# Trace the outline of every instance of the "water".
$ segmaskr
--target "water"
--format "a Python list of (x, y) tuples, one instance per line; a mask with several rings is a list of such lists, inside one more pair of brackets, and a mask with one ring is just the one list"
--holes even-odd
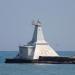
[[(0, 75), (75, 75), (75, 65), (73, 64), (5, 64), (4, 62), (6, 57), (10, 57), (10, 58), (15, 56), (17, 53), (18, 52), (12, 51), (14, 52), (8, 51), (9, 52), (3, 51), (1, 52), (0, 53)], [(75, 52), (67, 51), (69, 52), (60, 52), (62, 51), (58, 52), (61, 56), (71, 56), (75, 55)]]

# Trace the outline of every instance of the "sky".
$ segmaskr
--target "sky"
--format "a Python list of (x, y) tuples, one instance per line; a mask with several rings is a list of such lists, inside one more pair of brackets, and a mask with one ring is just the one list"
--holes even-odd
[(51, 47), (55, 49), (57, 51), (75, 51), (75, 0), (0, 0), (0, 51), (10, 50), (11, 51), (17, 50), (17, 51), (19, 50), (18, 46), (20, 45), (24, 45), (32, 39), (32, 36), (34, 28), (32, 25), (32, 20), (35, 20), (40, 19), (40, 20), (42, 23), (45, 39), (47, 40)]

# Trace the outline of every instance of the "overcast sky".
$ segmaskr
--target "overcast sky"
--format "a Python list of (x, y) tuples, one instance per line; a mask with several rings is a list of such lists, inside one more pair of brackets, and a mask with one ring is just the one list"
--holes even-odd
[(58, 51), (60, 50), (64, 51), (69, 50), (74, 50), (75, 52), (75, 0), (0, 0), (0, 51), (7, 50), (18, 50), (18, 46), (20, 45), (24, 45), (25, 44), (31, 40), (34, 28), (31, 23), (33, 19), (37, 20), (39, 18), (43, 25), (43, 27), (45, 38), (48, 42), (54, 49)]

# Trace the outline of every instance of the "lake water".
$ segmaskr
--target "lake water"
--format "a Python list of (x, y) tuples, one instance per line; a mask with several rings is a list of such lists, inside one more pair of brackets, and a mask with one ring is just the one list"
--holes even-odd
[[(5, 58), (9, 57), (10, 58), (14, 57), (17, 53), (16, 51), (1, 51), (0, 54), (0, 75), (75, 75), (75, 65), (73, 64), (5, 64), (5, 62), (4, 64)], [(73, 51), (59, 51), (58, 53), (62, 56), (74, 56), (75, 54), (75, 52)]]

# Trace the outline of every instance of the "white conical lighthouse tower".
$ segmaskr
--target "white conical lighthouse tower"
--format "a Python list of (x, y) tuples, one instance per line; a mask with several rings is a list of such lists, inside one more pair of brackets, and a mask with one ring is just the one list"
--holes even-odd
[(47, 57), (45, 56), (54, 57), (58, 57), (59, 56), (49, 45), (45, 40), (43, 35), (42, 26), (41, 22), (38, 20), (37, 22), (33, 21), (32, 24), (32, 26), (33, 24), (35, 28), (34, 29), (33, 38), (32, 39), (27, 45), (21, 46), (19, 48), (20, 51), (17, 57), (21, 59), (21, 58), (24, 59), (31, 59), (31, 60), (35, 59), (39, 59), (39, 56), (43, 56)]

